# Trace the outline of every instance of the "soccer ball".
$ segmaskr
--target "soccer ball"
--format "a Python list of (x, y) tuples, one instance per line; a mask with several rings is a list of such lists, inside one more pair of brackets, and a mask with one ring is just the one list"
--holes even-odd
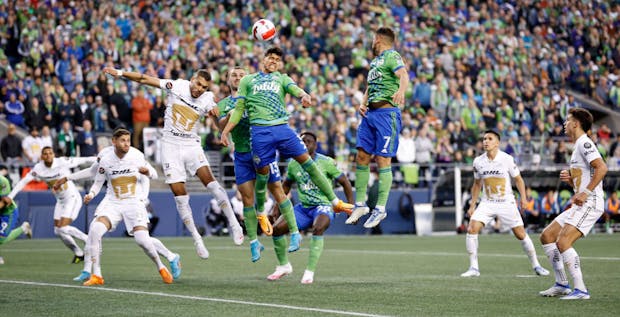
[(261, 19), (256, 21), (252, 28), (252, 34), (254, 38), (259, 41), (269, 41), (275, 38), (276, 32), (277, 32), (274, 23), (269, 20), (265, 19)]

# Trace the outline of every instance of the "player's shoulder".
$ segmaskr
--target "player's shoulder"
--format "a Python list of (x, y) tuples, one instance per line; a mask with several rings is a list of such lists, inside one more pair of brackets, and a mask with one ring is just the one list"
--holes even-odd
[(586, 135), (585, 135), (581, 137), (575, 142), (576, 147), (582, 150), (586, 150), (585, 151), (592, 149), (596, 149), (596, 146), (592, 140)]
[(319, 162), (320, 161), (328, 163), (334, 163), (335, 161), (334, 159), (328, 156), (324, 155), (320, 153), (316, 153), (315, 161)]
[(132, 159), (144, 159), (144, 154), (138, 149), (134, 147), (130, 147), (130, 148), (127, 154), (128, 156), (129, 154)]
[(474, 158), (473, 163), (475, 165), (483, 163), (487, 159), (486, 157), (486, 153), (483, 153)]

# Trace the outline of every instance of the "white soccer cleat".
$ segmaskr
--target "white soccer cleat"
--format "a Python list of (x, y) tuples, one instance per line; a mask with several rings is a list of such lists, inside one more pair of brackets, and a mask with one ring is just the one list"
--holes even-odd
[(352, 213), (351, 214), (347, 219), (344, 224), (356, 224), (359, 219), (363, 216), (369, 213), (370, 209), (366, 206), (355, 206)]
[(549, 271), (540, 266), (538, 266), (534, 268), (535, 273), (540, 276), (547, 276), (551, 273)]
[(371, 215), (366, 221), (363, 226), (368, 229), (372, 228), (378, 225), (381, 221), (387, 217), (387, 212), (384, 211), (382, 212), (377, 209), (374, 209), (371, 214)]
[(546, 290), (538, 292), (540, 293), (538, 294), (544, 297), (553, 297), (567, 295), (571, 293), (571, 289), (569, 285), (563, 285), (556, 282), (553, 286)]
[(290, 262), (284, 265), (278, 265), (273, 273), (266, 278), (271, 281), (275, 281), (281, 279), (281, 278), (290, 274), (293, 272), (293, 269), (290, 263)]
[(200, 258), (205, 259), (205, 260), (209, 258), (209, 252), (205, 246), (201, 238), (200, 240), (195, 240), (194, 243), (196, 250), (197, 253)]
[(242, 245), (244, 241), (244, 238), (243, 229), (238, 225), (231, 227), (231, 234), (234, 244), (240, 246), (238, 245)]
[(301, 283), (304, 284), (312, 284), (313, 282), (314, 273), (313, 271), (305, 270), (305, 271), (301, 280)]
[(590, 295), (587, 291), (585, 292), (575, 288), (571, 293), (567, 295), (560, 298), (562, 300), (567, 300), (586, 299), (590, 299)]
[(461, 274), (461, 277), (476, 277), (480, 276), (480, 273), (478, 269), (474, 268), (469, 268), (467, 271)]
[(30, 224), (28, 223), (30, 222), (23, 222), (21, 226), (22, 229), (24, 234), (30, 239), (32, 238), (32, 229)]

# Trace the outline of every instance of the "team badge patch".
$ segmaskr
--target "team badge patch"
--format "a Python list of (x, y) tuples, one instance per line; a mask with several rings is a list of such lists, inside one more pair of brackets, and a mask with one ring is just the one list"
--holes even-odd
[(167, 90), (168, 88), (168, 90), (172, 89), (173, 85), (172, 82), (167, 82), (165, 86)]
[(584, 145), (585, 148), (588, 149), (592, 147), (592, 144), (588, 142), (587, 141)]
[(100, 174), (104, 174), (105, 173), (105, 169), (102, 167), (100, 167), (98, 171), (99, 171)]

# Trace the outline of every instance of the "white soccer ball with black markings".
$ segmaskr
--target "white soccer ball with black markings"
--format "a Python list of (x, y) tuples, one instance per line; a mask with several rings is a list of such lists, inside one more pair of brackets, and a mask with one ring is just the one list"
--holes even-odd
[(275, 25), (269, 20), (265, 19), (261, 19), (256, 21), (252, 28), (252, 34), (254, 38), (259, 41), (265, 41), (263, 42), (269, 41), (275, 38), (277, 31)]

